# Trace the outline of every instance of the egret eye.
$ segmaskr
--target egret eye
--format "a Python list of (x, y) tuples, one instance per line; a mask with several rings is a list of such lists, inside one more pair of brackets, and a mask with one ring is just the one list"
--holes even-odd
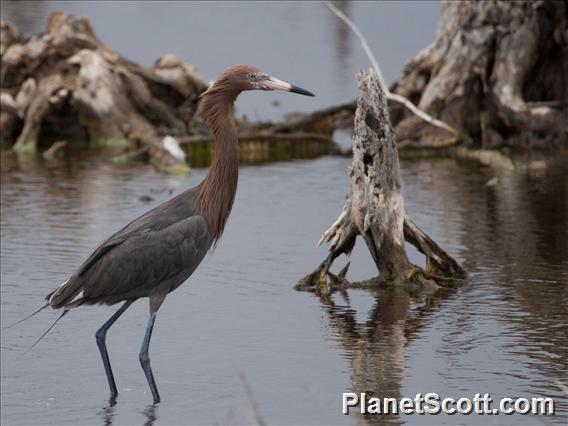
[(247, 79), (252, 80), (254, 79), (254, 73), (248, 73), (247, 75)]

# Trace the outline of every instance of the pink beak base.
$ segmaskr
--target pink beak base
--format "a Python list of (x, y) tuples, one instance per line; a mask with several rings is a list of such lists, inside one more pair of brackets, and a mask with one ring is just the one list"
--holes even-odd
[(315, 96), (314, 94), (302, 88), (290, 84), (281, 80), (277, 79), (271, 76), (264, 84), (269, 90), (276, 90), (287, 91), (304, 95), (309, 96)]

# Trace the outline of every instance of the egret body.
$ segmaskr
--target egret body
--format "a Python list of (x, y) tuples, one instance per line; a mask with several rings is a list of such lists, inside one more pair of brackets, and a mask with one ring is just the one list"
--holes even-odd
[(226, 69), (200, 98), (200, 114), (212, 132), (215, 143), (215, 150), (207, 176), (201, 183), (156, 207), (133, 221), (99, 245), (70, 278), (46, 296), (47, 305), (57, 309), (64, 309), (62, 316), (70, 309), (83, 305), (123, 303), (116, 313), (96, 332), (96, 341), (101, 354), (112, 397), (118, 394), (105, 342), (107, 331), (135, 300), (149, 297), (150, 315), (139, 357), (140, 362), (152, 392), (155, 404), (160, 398), (150, 365), (149, 346), (156, 315), (166, 296), (187, 280), (221, 236), (232, 207), (237, 187), (238, 175), (238, 145), (236, 125), (233, 116), (233, 105), (239, 94), (247, 90), (282, 90), (313, 96), (310, 92), (274, 78), (249, 65), (235, 65)]

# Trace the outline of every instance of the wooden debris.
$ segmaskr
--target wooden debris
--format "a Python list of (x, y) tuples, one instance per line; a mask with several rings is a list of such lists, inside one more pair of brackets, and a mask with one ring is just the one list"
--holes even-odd
[(2, 136), (6, 139), (16, 138), (13, 149), (20, 152), (35, 152), (39, 140), (48, 145), (57, 140), (84, 140), (105, 145), (120, 145), (128, 148), (147, 147), (152, 159), (158, 167), (169, 169), (175, 164), (183, 164), (183, 159), (171, 154), (162, 143), (165, 137), (179, 137), (187, 135), (186, 123), (190, 122), (197, 109), (199, 95), (209, 86), (197, 74), (193, 67), (172, 55), (166, 55), (158, 59), (152, 67), (144, 67), (122, 57), (99, 40), (87, 18), (78, 18), (62, 12), (53, 12), (49, 18), (47, 32), (22, 40), (10, 24), (2, 22), (1, 65), (0, 81), (2, 90)]
[[(163, 55), (150, 67), (144, 67), (124, 58), (105, 45), (96, 35), (88, 19), (75, 17), (61, 12), (54, 12), (49, 18), (46, 32), (26, 39), (21, 39), (13, 26), (6, 22), (1, 23), (2, 40), (0, 45), (2, 69), (0, 75), (2, 113), (0, 123), (3, 140), (13, 143), (12, 149), (21, 153), (34, 153), (40, 144), (42, 149), (59, 140), (71, 141), (84, 140), (100, 145), (119, 148), (122, 152), (117, 161), (147, 158), (160, 169), (171, 172), (184, 172), (188, 170), (182, 149), (168, 149), (166, 142), (180, 143), (193, 161), (196, 157), (200, 165), (207, 165), (209, 156), (211, 140), (208, 129), (201, 123), (196, 114), (200, 95), (208, 86), (200, 77), (193, 66), (170, 54)], [(330, 152), (333, 146), (332, 136), (337, 121), (355, 107), (348, 105), (340, 105), (310, 114), (292, 117), (280, 123), (253, 123), (244, 119), (238, 120), (243, 159), (253, 162), (267, 161), (267, 152), (280, 152), (284, 146), (289, 153), (300, 152), (303, 157)], [(306, 149), (297, 149), (302, 143)]]

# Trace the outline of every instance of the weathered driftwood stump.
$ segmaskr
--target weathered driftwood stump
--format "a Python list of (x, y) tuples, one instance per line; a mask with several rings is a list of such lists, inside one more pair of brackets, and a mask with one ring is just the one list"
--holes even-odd
[[(431, 281), (445, 283), (450, 278), (463, 274), (462, 268), (416, 225), (406, 214), (401, 188), (398, 155), (395, 142), (395, 136), (390, 122), (385, 92), (380, 86), (374, 70), (360, 71), (357, 77), (360, 93), (357, 103), (352, 146), (353, 160), (349, 174), (351, 178), (351, 192), (338, 219), (323, 235), (321, 241), (331, 242), (329, 255), (319, 267), (299, 284), (300, 288), (322, 285), (344, 287), (352, 286), (345, 278), (348, 265), (336, 276), (328, 270), (339, 254), (350, 254), (359, 235), (363, 238), (380, 274), (377, 283), (423, 283)], [(405, 239), (418, 248), (426, 257), (426, 270), (420, 268), (409, 261), (404, 245)]]
[[(431, 115), (445, 121), (469, 136), (483, 148), (536, 146), (547, 147), (568, 145), (568, 1), (518, 1), (499, 0), (478, 2), (466, 1), (444, 1), (436, 39), (407, 64), (401, 77), (391, 88), (393, 92), (405, 96)], [(398, 141), (404, 146), (441, 146), (454, 143), (454, 138), (444, 130), (430, 126), (393, 102), (391, 118), (396, 129)]]
[(49, 18), (46, 32), (23, 40), (8, 22), (1, 23), (1, 64), (0, 83), (2, 91), (2, 139), (15, 140), (13, 149), (20, 152), (34, 152), (40, 139), (48, 145), (58, 140), (88, 140), (105, 144), (147, 147), (153, 161), (160, 167), (170, 168), (185, 164), (179, 150), (170, 150), (172, 139), (186, 135), (186, 126), (196, 112), (199, 96), (208, 86), (197, 74), (193, 67), (172, 55), (161, 56), (152, 67), (145, 67), (123, 58), (105, 45), (97, 36), (87, 18), (79, 18), (56, 11)]

